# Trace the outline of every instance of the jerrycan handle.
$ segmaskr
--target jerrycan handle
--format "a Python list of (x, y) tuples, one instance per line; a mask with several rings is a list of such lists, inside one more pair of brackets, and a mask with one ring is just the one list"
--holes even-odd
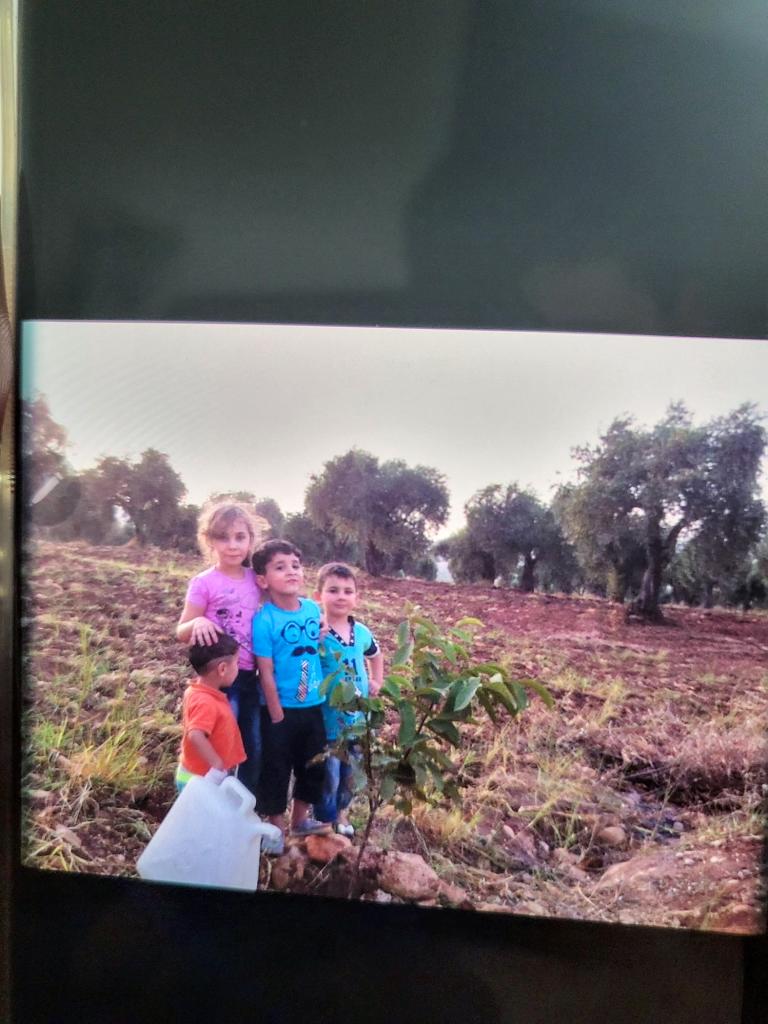
[(243, 817), (247, 817), (253, 813), (255, 805), (255, 797), (248, 789), (233, 776), (229, 776), (220, 784), (220, 789), (226, 792), (228, 799), (236, 804), (238, 814)]

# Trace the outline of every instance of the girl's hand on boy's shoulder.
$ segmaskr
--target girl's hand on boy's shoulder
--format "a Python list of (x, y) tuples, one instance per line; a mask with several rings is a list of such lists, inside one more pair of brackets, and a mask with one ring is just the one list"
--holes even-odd
[(190, 636), (190, 645), (195, 644), (211, 645), (217, 642), (219, 633), (225, 632), (220, 627), (205, 616), (198, 616), (193, 621), (192, 630)]

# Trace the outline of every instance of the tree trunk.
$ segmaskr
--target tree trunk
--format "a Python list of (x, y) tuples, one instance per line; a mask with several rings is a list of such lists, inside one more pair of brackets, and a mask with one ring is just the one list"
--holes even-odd
[(491, 583), (495, 581), (498, 575), (496, 571), (495, 562), (492, 556), (484, 552), (480, 554), (482, 561), (482, 578)]
[(372, 542), (368, 541), (365, 551), (365, 559), (366, 571), (371, 575), (377, 577), (382, 574), (384, 564), (382, 555)]
[(707, 609), (711, 609), (714, 604), (714, 593), (715, 581), (711, 580), (707, 580), (705, 587), (704, 603), (703, 606)]
[(144, 517), (137, 516), (133, 516), (132, 519), (135, 530), (135, 535), (138, 546), (145, 547), (147, 543), (147, 529)]
[(520, 584), (522, 592), (529, 593), (534, 592), (536, 583), (535, 576), (535, 568), (537, 563), (537, 559), (529, 553), (524, 554), (524, 565)]
[(643, 576), (640, 595), (637, 602), (637, 609), (643, 617), (650, 621), (660, 622), (664, 621), (660, 608), (659, 599), (665, 555), (664, 546), (658, 530), (652, 533), (647, 543), (647, 555), (648, 563)]
[(607, 579), (606, 593), (609, 600), (616, 603), (623, 604), (626, 596), (627, 586), (626, 575), (620, 567), (613, 566), (608, 570)]

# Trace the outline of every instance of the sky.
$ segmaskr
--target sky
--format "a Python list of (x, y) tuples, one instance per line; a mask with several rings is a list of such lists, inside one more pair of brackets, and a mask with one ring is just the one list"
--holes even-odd
[(285, 513), (300, 511), (311, 474), (320, 472), (325, 462), (355, 446), (378, 456), (436, 468), (445, 475), (451, 496), (451, 515), (439, 537), (462, 526), (464, 504), (480, 487), (515, 482), (548, 502), (556, 485), (574, 478), (573, 446), (594, 443), (617, 415), (629, 414), (648, 427), (660, 418), (671, 401), (684, 399), (697, 423), (724, 414), (748, 400), (768, 414), (768, 342), (557, 333), (303, 326), (39, 321), (22, 325), (22, 395), (45, 394), (54, 419), (68, 431), (68, 460), (77, 471), (93, 465), (102, 454), (136, 458), (149, 446), (166, 453), (188, 489), (187, 500), (198, 505), (214, 492), (244, 490), (275, 499)]

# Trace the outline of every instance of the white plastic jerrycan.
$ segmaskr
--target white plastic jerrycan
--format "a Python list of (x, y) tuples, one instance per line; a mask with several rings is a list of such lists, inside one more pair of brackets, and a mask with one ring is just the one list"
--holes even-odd
[(230, 888), (255, 891), (258, 885), (260, 849), (263, 841), (265, 850), (278, 853), (282, 851), (283, 838), (280, 829), (261, 820), (254, 812), (255, 797), (235, 777), (227, 777), (220, 785), (204, 776), (191, 776), (137, 862), (139, 876), (148, 880)]

